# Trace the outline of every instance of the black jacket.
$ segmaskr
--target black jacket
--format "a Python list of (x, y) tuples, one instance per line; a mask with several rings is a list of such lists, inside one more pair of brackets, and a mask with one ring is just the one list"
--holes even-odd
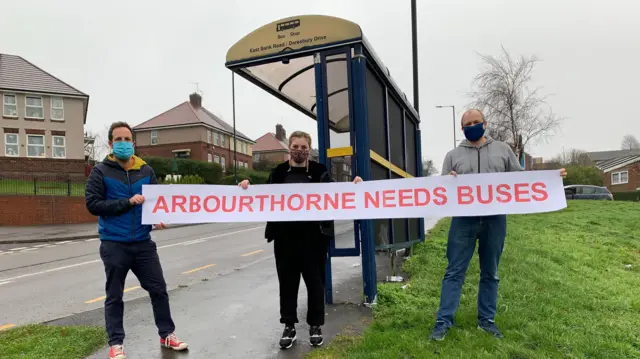
[[(308, 170), (311, 177), (311, 183), (325, 183), (332, 182), (331, 177), (325, 165), (310, 160)], [(284, 237), (288, 228), (284, 222), (267, 222), (265, 233), (265, 238), (270, 242), (275, 239)], [(283, 184), (290, 168), (289, 161), (280, 164), (271, 171), (267, 184)], [(308, 233), (312, 235), (315, 234), (321, 235), (327, 240), (331, 240), (335, 238), (334, 227), (334, 221), (317, 221), (318, 226), (310, 228), (311, 231), (318, 231), (315, 233)]]

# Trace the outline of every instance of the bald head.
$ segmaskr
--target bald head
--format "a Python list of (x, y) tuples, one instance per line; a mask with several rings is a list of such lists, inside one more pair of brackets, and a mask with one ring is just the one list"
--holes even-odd
[(483, 113), (479, 110), (475, 109), (471, 109), (466, 111), (463, 115), (461, 119), (461, 126), (464, 127), (471, 126), (480, 123), (485, 122), (485, 118)]

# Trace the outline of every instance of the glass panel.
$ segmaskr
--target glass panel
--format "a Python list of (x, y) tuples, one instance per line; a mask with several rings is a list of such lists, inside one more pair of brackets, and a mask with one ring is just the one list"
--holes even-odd
[[(327, 85), (329, 120), (337, 128), (339, 132), (348, 132), (350, 127), (349, 124), (349, 99), (346, 54), (342, 53), (326, 57)], [(339, 147), (333, 144), (332, 147)]]
[(18, 144), (18, 135), (16, 134), (5, 134), (5, 140), (7, 144)]
[(390, 152), (390, 162), (391, 162), (398, 167), (404, 170), (405, 169), (404, 162), (403, 127), (403, 113), (400, 106), (393, 96), (389, 95), (388, 98), (389, 132)]
[(18, 156), (19, 154), (19, 147), (18, 145), (14, 145), (6, 144), (5, 147), (5, 151), (7, 156)]
[(64, 147), (64, 137), (60, 136), (53, 136), (53, 145), (55, 146), (59, 146)]
[(28, 141), (28, 144), (31, 145), (44, 145), (44, 137), (42, 136), (29, 136), (27, 137)]
[(583, 194), (588, 195), (594, 194), (596, 193), (596, 189), (593, 187), (583, 187)]
[(617, 173), (612, 175), (612, 183), (615, 184), (619, 183), (620, 179), (618, 174)]
[(4, 98), (4, 104), (11, 104), (15, 105), (16, 103), (16, 96), (12, 95), (5, 95)]
[(30, 146), (32, 145), (28, 146), (28, 156), (33, 157), (44, 157), (44, 146)]
[[(400, 244), (404, 242), (407, 242), (408, 238), (407, 227), (407, 219), (397, 218), (393, 220), (393, 244), (395, 245)], [(391, 174), (391, 179), (400, 179), (403, 178), (394, 173)]]
[(621, 173), (620, 174), (620, 182), (623, 183), (629, 182), (628, 181), (628, 172), (623, 172)]
[(41, 107), (42, 107), (42, 98), (30, 97), (26, 97), (26, 106)]
[(64, 111), (61, 109), (52, 109), (51, 114), (52, 119), (63, 119), (64, 117)]
[[(390, 220), (386, 219), (373, 219), (374, 235), (374, 241), (375, 247), (379, 247), (386, 246), (390, 244)], [(388, 170), (375, 162), (371, 161), (371, 180), (379, 180), (388, 179)]]
[(64, 158), (66, 154), (65, 148), (63, 147), (53, 147), (53, 157), (60, 158)]
[(409, 234), (408, 239), (409, 241), (418, 240), (420, 237), (420, 223), (418, 218), (410, 218), (409, 220), (408, 218), (409, 228)]
[(27, 107), (26, 110), (26, 117), (33, 118), (43, 118), (43, 108), (39, 107)]
[(15, 105), (4, 105), (4, 110), (3, 114), (6, 116), (17, 116), (17, 106)]
[(63, 107), (63, 99), (59, 98), (52, 98), (51, 104), (52, 102), (52, 108), (58, 109), (62, 109)]
[(371, 70), (367, 67), (366, 75), (367, 97), (367, 108), (368, 124), (370, 148), (372, 150), (386, 159), (388, 158), (387, 153), (387, 135), (385, 129), (385, 108), (384, 104), (385, 94), (385, 89), (382, 84)]

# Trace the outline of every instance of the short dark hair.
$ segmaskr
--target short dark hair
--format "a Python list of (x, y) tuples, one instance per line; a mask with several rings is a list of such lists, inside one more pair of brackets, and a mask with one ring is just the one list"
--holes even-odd
[(109, 142), (113, 142), (113, 131), (117, 128), (127, 128), (131, 133), (133, 138), (133, 131), (131, 127), (128, 123), (121, 121), (118, 122), (115, 122), (111, 125), (109, 130), (108, 137)]

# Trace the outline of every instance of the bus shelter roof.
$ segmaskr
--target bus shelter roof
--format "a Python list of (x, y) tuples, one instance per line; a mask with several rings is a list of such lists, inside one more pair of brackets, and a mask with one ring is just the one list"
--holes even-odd
[[(391, 78), (389, 70), (384, 66), (366, 40), (359, 25), (353, 22), (335, 17), (320, 15), (304, 15), (278, 20), (258, 28), (241, 39), (228, 50), (225, 66), (302, 112), (315, 119), (316, 113), (314, 58), (315, 53), (362, 43), (368, 57), (375, 65), (377, 71), (418, 122), (419, 116), (405, 95)], [(346, 52), (327, 55), (327, 78), (329, 102), (329, 116), (330, 126), (335, 132), (349, 132), (348, 76), (345, 63), (347, 56)]]

